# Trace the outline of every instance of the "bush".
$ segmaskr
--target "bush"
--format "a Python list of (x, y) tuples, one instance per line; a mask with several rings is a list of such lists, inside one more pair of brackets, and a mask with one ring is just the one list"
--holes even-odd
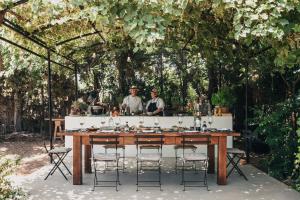
[(13, 160), (5, 158), (1, 158), (0, 161), (0, 199), (2, 200), (11, 199), (18, 200), (25, 199), (26, 197), (25, 193), (19, 188), (14, 188), (11, 184), (7, 177), (12, 174), (12, 173), (18, 164), (19, 162), (19, 160)]
[[(296, 99), (289, 99), (285, 101), (274, 105), (266, 105), (259, 108), (254, 109), (254, 115), (255, 117), (252, 121), (256, 128), (255, 127), (254, 133), (264, 138), (270, 149), (270, 153), (268, 157), (267, 163), (268, 167), (268, 173), (272, 176), (281, 180), (292, 180), (291, 184), (297, 185), (297, 179), (300, 184), (298, 173), (298, 178), (295, 174), (295, 168), (297, 168), (297, 162), (299, 168), (299, 159), (297, 160), (296, 153), (300, 159), (299, 152), (299, 146), (300, 142), (296, 133), (293, 126), (294, 120), (291, 113), (300, 113), (298, 112), (300, 101)], [(298, 184), (298, 191), (300, 189)]]

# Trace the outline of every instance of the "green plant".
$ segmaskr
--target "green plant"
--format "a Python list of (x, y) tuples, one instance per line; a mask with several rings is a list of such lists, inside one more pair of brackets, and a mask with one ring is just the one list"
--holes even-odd
[(298, 112), (300, 101), (292, 98), (285, 101), (278, 103), (274, 105), (265, 105), (259, 108), (254, 109), (254, 117), (251, 121), (253, 126), (255, 127), (254, 134), (263, 136), (264, 140), (268, 145), (270, 149), (270, 153), (267, 161), (268, 173), (272, 176), (281, 180), (286, 180), (290, 182), (296, 189), (300, 190), (299, 165), (300, 158), (299, 151), (299, 144), (300, 142), (295, 131), (293, 127), (293, 119), (292, 114)]
[(82, 112), (87, 110), (88, 106), (86, 103), (81, 100), (76, 100), (78, 101), (73, 101), (71, 107), (74, 111), (78, 112)]
[(19, 159), (15, 160), (13, 160), (5, 158), (1, 158), (0, 161), (0, 199), (2, 200), (8, 199), (12, 199), (17, 200), (26, 199), (26, 195), (20, 188), (16, 188), (12, 186), (10, 182), (7, 178), (10, 174), (11, 175), (14, 170), (18, 164), (20, 160)]
[(220, 89), (219, 88), (218, 92), (214, 93), (211, 100), (213, 105), (218, 106), (225, 107), (229, 107), (229, 108), (233, 106), (233, 105), (236, 101), (236, 97), (234, 96), (233, 89), (229, 87), (224, 87)]

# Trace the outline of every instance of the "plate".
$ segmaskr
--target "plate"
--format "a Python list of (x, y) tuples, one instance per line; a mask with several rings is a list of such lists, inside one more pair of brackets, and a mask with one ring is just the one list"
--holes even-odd
[(143, 133), (154, 133), (156, 131), (154, 130), (142, 130)]

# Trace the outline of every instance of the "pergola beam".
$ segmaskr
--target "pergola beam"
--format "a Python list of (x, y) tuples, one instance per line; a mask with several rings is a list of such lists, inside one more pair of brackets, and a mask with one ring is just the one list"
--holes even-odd
[(59, 53), (54, 49), (47, 46), (45, 42), (35, 36), (31, 35), (30, 33), (26, 31), (20, 26), (12, 22), (7, 19), (4, 18), (4, 20), (3, 25), (4, 25), (14, 31), (22, 35), (26, 38), (37, 44), (42, 47), (46, 49), (48, 49), (52, 52), (66, 59), (67, 60), (71, 61), (72, 63), (76, 63), (75, 61), (67, 56), (63, 55)]
[[(37, 53), (33, 51), (18, 44), (14, 42), (0, 36), (0, 40), (1, 40), (10, 44), (17, 47), (34, 55), (43, 59), (48, 60), (48, 58), (47, 57)], [(70, 70), (74, 70), (73, 69), (69, 67), (55, 61), (51, 60), (50, 60), (51, 62), (60, 66), (66, 68)]]
[(74, 37), (60, 42), (56, 43), (56, 46), (59, 46), (72, 41), (75, 40), (86, 37), (92, 35), (100, 33), (98, 32), (100, 31), (96, 31), (94, 32), (85, 34)]

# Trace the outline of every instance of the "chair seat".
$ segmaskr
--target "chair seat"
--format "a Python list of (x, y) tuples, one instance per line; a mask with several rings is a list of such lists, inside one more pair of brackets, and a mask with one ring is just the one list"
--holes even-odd
[(203, 161), (208, 160), (207, 156), (205, 154), (201, 153), (189, 153), (185, 154), (182, 158), (182, 160), (187, 161)]
[(94, 160), (97, 161), (115, 161), (119, 160), (120, 156), (120, 155), (118, 152), (117, 154), (111, 153), (99, 153), (95, 155), (94, 156)]
[[(184, 145), (184, 148), (187, 149), (196, 149), (198, 148), (194, 145)], [(176, 145), (175, 144), (174, 149), (183, 149), (183, 145)]]
[(138, 155), (138, 160), (141, 161), (160, 161), (161, 159), (161, 154), (159, 153), (142, 153)]
[[(116, 147), (116, 145), (104, 145), (104, 148), (109, 149), (115, 149)], [(119, 144), (118, 143), (117, 148), (121, 149), (125, 149), (125, 145), (121, 145)]]
[(73, 148), (60, 147), (56, 147), (54, 148), (48, 151), (50, 152), (47, 153), (54, 154), (58, 154), (67, 153), (71, 151), (72, 149)]
[(245, 155), (245, 151), (242, 150), (237, 148), (227, 148), (227, 153), (230, 154), (241, 154)]
[(160, 149), (160, 145), (140, 145), (140, 149)]

